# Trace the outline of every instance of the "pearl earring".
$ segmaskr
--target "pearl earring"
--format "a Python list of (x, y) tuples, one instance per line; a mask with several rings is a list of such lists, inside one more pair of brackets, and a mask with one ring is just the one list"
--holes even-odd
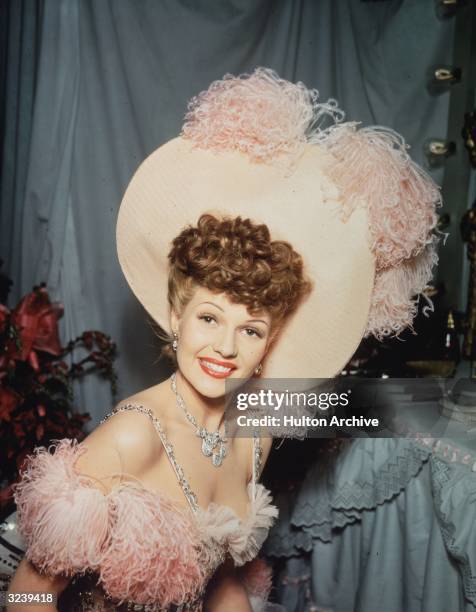
[(173, 332), (173, 339), (174, 337), (172, 344), (172, 348), (175, 353), (177, 351), (178, 343), (178, 334), (175, 332)]

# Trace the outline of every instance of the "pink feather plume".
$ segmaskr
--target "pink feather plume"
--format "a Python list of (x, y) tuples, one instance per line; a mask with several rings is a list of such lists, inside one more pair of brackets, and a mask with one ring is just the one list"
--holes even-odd
[(437, 262), (435, 227), (437, 222), (436, 207), (441, 205), (441, 197), (438, 185), (409, 157), (404, 139), (393, 131), (382, 127), (371, 127), (357, 130), (355, 122), (338, 126), (331, 130), (325, 143), (332, 156), (328, 169), (328, 174), (338, 187), (343, 205), (344, 218), (350, 215), (357, 206), (366, 206), (368, 211), (371, 247), (376, 259), (376, 274), (366, 334), (371, 334), (380, 339), (392, 335), (398, 335), (402, 330), (411, 325), (417, 310), (418, 296), (427, 286)]
[(15, 497), (18, 514), (19, 528), (28, 543), (27, 558), (35, 564), (41, 571), (51, 575), (60, 574), (71, 576), (76, 573), (97, 568), (101, 561), (108, 538), (109, 516), (108, 500), (99, 490), (92, 485), (90, 480), (80, 476), (74, 470), (74, 465), (77, 459), (84, 450), (71, 440), (63, 440), (58, 443), (54, 455), (44, 448), (37, 449), (35, 455), (28, 457), (21, 481), (15, 488)]
[(240, 576), (249, 595), (265, 600), (268, 598), (272, 585), (272, 571), (270, 566), (261, 558), (255, 558), (255, 559), (245, 564), (240, 570)]
[[(411, 326), (417, 311), (419, 296), (424, 290), (431, 278), (438, 259), (435, 247), (431, 243), (422, 253), (405, 261), (399, 265), (380, 270), (376, 275), (371, 305), (367, 327), (367, 335), (372, 334), (379, 339), (392, 335), (397, 335), (404, 329)], [(425, 298), (428, 303), (428, 309), (432, 311), (433, 307), (430, 298)]]
[(56, 445), (54, 455), (42, 447), (28, 458), (21, 482), (16, 487), (15, 492), (20, 530), (28, 543), (27, 556), (44, 574), (70, 576), (92, 570), (98, 573), (106, 593), (114, 599), (142, 604), (178, 605), (196, 596), (204, 584), (204, 577), (198, 554), (200, 548), (199, 533), (193, 519), (186, 509), (160, 493), (149, 491), (139, 484), (127, 482), (114, 487), (108, 495), (102, 494), (94, 480), (77, 473), (74, 468), (77, 459), (87, 449), (70, 440), (62, 440)]
[(357, 130), (354, 122), (334, 127), (330, 132), (325, 145), (334, 158), (327, 172), (339, 188), (345, 217), (349, 216), (356, 207), (363, 204), (368, 208), (372, 250), (376, 257), (377, 270), (399, 265), (404, 261), (419, 254), (431, 241), (431, 233), (437, 222), (435, 206), (441, 206), (441, 197), (438, 186), (418, 165), (413, 162), (406, 151), (407, 147), (402, 137), (392, 130), (380, 127), (370, 127)]
[(338, 108), (335, 99), (324, 103), (318, 103), (319, 92), (315, 89), (309, 90), (301, 83), (294, 84), (280, 78), (272, 69), (258, 68), (252, 74), (236, 77), (229, 75), (212, 83), (208, 89), (191, 100), (182, 131), (182, 136), (192, 141), (197, 147), (219, 151), (239, 151), (247, 155), (255, 162), (279, 163), (282, 158), (286, 165), (297, 159), (302, 152), (307, 141), (307, 133), (317, 126), (325, 115), (331, 115), (335, 121), (343, 119), (343, 113)]
[(147, 490), (140, 486), (128, 485), (116, 490), (111, 500), (114, 508), (113, 515), (114, 526), (108, 548), (103, 557), (100, 568), (100, 580), (108, 595), (120, 601), (132, 601), (138, 604), (151, 604), (159, 602), (165, 608), (172, 604), (179, 605), (198, 593), (203, 585), (203, 573), (198, 561), (197, 552), (199, 548), (198, 533), (187, 512), (165, 496)]
[[(410, 325), (416, 312), (416, 296), (426, 288), (437, 260), (434, 230), (437, 222), (435, 207), (442, 204), (438, 185), (409, 157), (404, 139), (392, 130), (377, 126), (358, 129), (356, 123), (340, 123), (345, 116), (334, 100), (318, 104), (318, 90), (306, 88), (302, 83), (294, 84), (278, 77), (271, 69), (258, 68), (250, 75), (235, 76), (227, 75), (192, 100), (183, 127), (182, 136), (192, 141), (197, 147), (219, 151), (239, 151), (247, 155), (252, 161), (284, 165), (291, 170), (308, 144), (324, 147), (329, 153), (328, 175), (339, 188), (344, 220), (359, 206), (366, 206), (368, 211), (370, 246), (375, 256), (377, 272), (366, 334), (372, 334), (379, 338), (397, 334)], [(326, 117), (331, 119), (332, 125), (322, 129)]]

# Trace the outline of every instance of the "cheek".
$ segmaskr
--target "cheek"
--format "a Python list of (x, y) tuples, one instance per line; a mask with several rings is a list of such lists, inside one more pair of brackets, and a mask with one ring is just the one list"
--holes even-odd
[(181, 345), (183, 349), (193, 350), (196, 348), (201, 348), (205, 345), (210, 343), (211, 331), (200, 324), (200, 322), (193, 319), (189, 320), (185, 320), (180, 327)]
[(244, 339), (246, 340), (242, 343), (240, 352), (243, 358), (248, 364), (253, 365), (254, 362), (259, 363), (264, 356), (266, 352), (266, 342), (264, 341), (257, 342), (253, 345), (249, 345), (252, 343), (248, 339)]

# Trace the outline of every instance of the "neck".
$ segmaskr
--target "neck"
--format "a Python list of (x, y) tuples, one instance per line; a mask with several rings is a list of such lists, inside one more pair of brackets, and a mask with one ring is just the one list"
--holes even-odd
[(204, 427), (209, 431), (217, 431), (221, 426), (224, 419), (225, 402), (224, 397), (214, 398), (208, 398), (199, 393), (187, 380), (178, 369), (176, 375), (177, 391), (182, 397), (188, 410), (196, 419), (199, 426)]

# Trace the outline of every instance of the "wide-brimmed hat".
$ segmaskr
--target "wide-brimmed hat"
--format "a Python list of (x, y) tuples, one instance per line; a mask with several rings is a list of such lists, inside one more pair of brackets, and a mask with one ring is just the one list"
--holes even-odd
[[(340, 123), (343, 115), (334, 101), (318, 104), (316, 91), (282, 80), (269, 70), (259, 69), (250, 76), (223, 78), (193, 100), (181, 135), (155, 150), (138, 168), (123, 198), (117, 224), (117, 245), (120, 264), (132, 290), (154, 320), (165, 330), (170, 332), (167, 294), (168, 254), (173, 239), (188, 225), (195, 225), (201, 215), (207, 212), (220, 216), (248, 218), (267, 225), (273, 239), (288, 241), (303, 257), (306, 273), (313, 283), (312, 292), (289, 319), (263, 363), (263, 375), (269, 378), (318, 378), (335, 376), (352, 356), (364, 335), (372, 333), (379, 337), (397, 333), (410, 324), (416, 309), (415, 296), (425, 288), (436, 260), (433, 230), (436, 222), (435, 205), (439, 199), (438, 187), (409, 159), (402, 139), (394, 132), (380, 128), (358, 129), (355, 123)], [(332, 125), (324, 127), (321, 123), (327, 115)]]

